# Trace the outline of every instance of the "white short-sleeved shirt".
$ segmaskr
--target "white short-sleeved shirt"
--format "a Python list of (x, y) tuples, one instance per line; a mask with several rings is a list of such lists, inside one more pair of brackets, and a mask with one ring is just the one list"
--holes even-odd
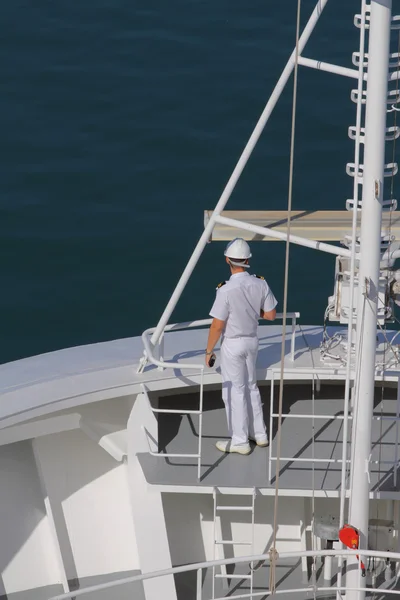
[(232, 275), (226, 283), (217, 289), (216, 298), (210, 312), (210, 316), (226, 322), (224, 336), (228, 338), (247, 337), (253, 337), (257, 335), (257, 327), (261, 308), (265, 313), (272, 310), (277, 306), (277, 301), (274, 296), (266, 281), (258, 277), (249, 275), (247, 272), (240, 272)]

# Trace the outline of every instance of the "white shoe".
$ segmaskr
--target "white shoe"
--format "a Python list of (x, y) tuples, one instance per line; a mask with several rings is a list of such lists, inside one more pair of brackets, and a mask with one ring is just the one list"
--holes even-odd
[(216, 448), (222, 452), (233, 453), (238, 453), (244, 455), (248, 455), (251, 451), (250, 444), (242, 445), (232, 445), (231, 440), (223, 440), (216, 443)]
[(269, 442), (268, 438), (260, 438), (258, 441), (255, 437), (249, 436), (249, 440), (254, 442), (260, 447), (267, 447), (269, 446)]

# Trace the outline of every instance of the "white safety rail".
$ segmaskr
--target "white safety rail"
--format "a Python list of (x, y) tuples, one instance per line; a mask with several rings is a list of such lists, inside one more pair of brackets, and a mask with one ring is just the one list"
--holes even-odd
[[(224, 559), (181, 566), (160, 571), (147, 573), (123, 578), (109, 582), (53, 596), (48, 600), (68, 600), (107, 589), (113, 589), (123, 585), (188, 572), (197, 572), (196, 600), (205, 600), (202, 590), (203, 570), (230, 565), (261, 562), (270, 563), (270, 553), (237, 558)], [(356, 556), (361, 550), (317, 550), (313, 551), (285, 552), (279, 553), (279, 559), (317, 558), (328, 557), (356, 558), (359, 564), (358, 575), (358, 585), (351, 588), (344, 586), (336, 589), (342, 593), (350, 590), (359, 591), (365, 591), (372, 593), (379, 590), (379, 597), (384, 598), (386, 594), (400, 596), (400, 589), (366, 587), (364, 578), (362, 578), (360, 561), (370, 558), (379, 559), (396, 563), (400, 562), (400, 553), (362, 550), (362, 556)], [(310, 584), (299, 588), (292, 589), (279, 587), (273, 594), (292, 594), (304, 592), (308, 598), (312, 593), (315, 599), (317, 592), (332, 592), (332, 586), (319, 586), (316, 581), (310, 580)], [(268, 588), (261, 591), (219, 597), (213, 600), (222, 600), (227, 597), (239, 599), (247, 599), (261, 598), (271, 594)]]
[[(161, 338), (158, 346), (154, 346), (151, 341), (150, 337), (154, 332), (156, 328), (149, 328), (142, 333), (142, 340), (144, 345), (146, 360), (161, 369), (167, 369), (192, 370), (199, 372), (200, 376), (200, 391), (199, 406), (198, 410), (171, 409), (162, 409), (154, 408), (151, 404), (146, 386), (142, 384), (142, 391), (148, 401), (150, 409), (153, 413), (191, 415), (197, 415), (199, 419), (198, 448), (197, 453), (186, 454), (180, 453), (159, 453), (158, 451), (152, 450), (147, 430), (144, 430), (149, 448), (149, 453), (153, 456), (163, 458), (196, 458), (198, 467), (198, 479), (200, 482), (201, 476), (202, 427), (203, 416), (204, 377), (205, 363), (192, 363), (168, 362), (163, 359), (164, 351), (164, 333)], [(164, 332), (183, 330), (205, 327), (211, 325), (212, 319), (204, 319), (191, 322), (166, 325)], [(294, 312), (286, 314), (286, 320), (291, 321), (291, 348), (290, 355), (291, 361), (294, 361), (296, 336), (296, 328), (297, 320), (300, 316), (300, 312)], [(283, 320), (283, 313), (277, 313), (276, 320)], [(155, 351), (159, 357), (154, 356)]]
[[(393, 460), (373, 460), (369, 459), (369, 464), (385, 465), (394, 467), (394, 484), (396, 487), (397, 481), (397, 467), (400, 461), (399, 456), (399, 433), (400, 411), (400, 380), (398, 380), (397, 387), (397, 393), (396, 414), (390, 415), (373, 415), (372, 419), (378, 421), (391, 421), (396, 423), (396, 440), (394, 446), (394, 453)], [(346, 410), (346, 404), (344, 399), (343, 414), (317, 414), (315, 411), (315, 402), (313, 393), (312, 404), (312, 412), (306, 414), (282, 413), (282, 418), (302, 419), (315, 420), (340, 420), (344, 422), (343, 430), (348, 429), (344, 425), (353, 418)], [(314, 449), (315, 439), (314, 434), (311, 439), (313, 448), (313, 455), (311, 458), (301, 457), (290, 457), (280, 456), (280, 461), (283, 462), (321, 463), (350, 464), (351, 458), (344, 459), (348, 454), (347, 447), (351, 442), (344, 437), (344, 443), (346, 447), (343, 450), (341, 459), (327, 458), (316, 458)], [(271, 369), (270, 408), (270, 415), (269, 426), (270, 436), (272, 436), (273, 426), (273, 419), (279, 419), (279, 413), (274, 412), (274, 386), (275, 380), (279, 382), (280, 371), (277, 369)], [(328, 369), (323, 372), (319, 370), (317, 375), (314, 371), (304, 370), (302, 369), (295, 372), (302, 375), (309, 375), (313, 385), (327, 374), (332, 371)], [(277, 456), (272, 455), (272, 442), (269, 447), (269, 481), (270, 485), (272, 481), (272, 462), (277, 460)], [(345, 495), (346, 490), (342, 489), (341, 494)], [(291, 371), (285, 369), (286, 374)], [(346, 466), (341, 468), (346, 470)]]
[[(142, 338), (145, 349), (147, 361), (163, 369), (167, 368), (185, 370), (194, 370), (200, 372), (200, 385), (199, 410), (156, 409), (152, 407), (145, 385), (141, 386), (148, 401), (150, 409), (154, 413), (192, 415), (198, 415), (199, 420), (198, 448), (197, 453), (160, 453), (151, 449), (148, 434), (144, 428), (144, 430), (149, 447), (149, 451), (152, 456), (164, 458), (196, 458), (198, 467), (197, 472), (199, 482), (201, 478), (201, 460), (202, 438), (203, 404), (204, 371), (205, 367), (205, 363), (191, 363), (167, 362), (163, 360), (163, 354), (164, 350), (163, 346), (164, 334), (158, 347), (159, 358), (156, 358), (153, 354), (154, 347), (151, 342), (149, 336), (154, 332), (155, 328), (151, 328), (143, 331)], [(209, 325), (212, 319), (196, 321), (169, 325), (165, 326), (165, 331), (177, 330), (181, 330)]]
[[(214, 487), (213, 494), (213, 526), (214, 550), (213, 557), (215, 561), (218, 548), (225, 546), (237, 546), (235, 545), (248, 546), (252, 555), (254, 552), (254, 536), (255, 514), (255, 507), (256, 489), (251, 490), (251, 502), (248, 506), (238, 505), (218, 505), (218, 492)], [(226, 539), (218, 538), (217, 533), (218, 528), (222, 533), (222, 527), (218, 527), (218, 523), (221, 517), (220, 512), (244, 512), (251, 513), (251, 539), (247, 541), (240, 541), (232, 539)], [(250, 596), (252, 598), (254, 574), (254, 563), (251, 561), (249, 574), (237, 574), (227, 573), (226, 568), (221, 567), (221, 573), (216, 573), (215, 565), (212, 570), (212, 600), (215, 600), (215, 579), (223, 579), (223, 586), (227, 588), (227, 580), (231, 580), (248, 581), (250, 586)]]
[(146, 428), (144, 426), (143, 428), (149, 448), (149, 452), (152, 456), (166, 458), (196, 458), (198, 466), (198, 481), (201, 477), (201, 453), (202, 431), (203, 405), (203, 377), (201, 375), (199, 408), (198, 410), (190, 410), (162, 409), (154, 408), (151, 403), (148, 395), (146, 386), (142, 384), (142, 390), (148, 402), (151, 411), (156, 414), (169, 414), (192, 415), (198, 415), (199, 419), (199, 425), (198, 448), (197, 453), (161, 453), (157, 450), (152, 450), (150, 444), (149, 435)]

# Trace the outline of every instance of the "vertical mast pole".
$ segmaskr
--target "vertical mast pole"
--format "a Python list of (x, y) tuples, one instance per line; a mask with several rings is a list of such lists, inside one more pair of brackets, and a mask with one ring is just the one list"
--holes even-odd
[[(369, 39), (364, 162), (361, 227), (360, 263), (357, 307), (358, 317), (357, 321), (356, 388), (355, 412), (353, 422), (353, 457), (350, 496), (349, 523), (360, 531), (360, 548), (367, 548), (369, 512), (369, 460), (371, 449), (371, 427), (374, 401), (378, 291), (381, 239), (381, 227), (384, 178), (386, 116), (387, 105), (388, 69), (390, 42), (391, 12), (392, 0), (372, 0), (370, 7), (370, 30)], [(347, 588), (359, 587), (359, 570), (354, 564), (347, 572)], [(365, 592), (349, 592), (349, 598), (363, 600)]]

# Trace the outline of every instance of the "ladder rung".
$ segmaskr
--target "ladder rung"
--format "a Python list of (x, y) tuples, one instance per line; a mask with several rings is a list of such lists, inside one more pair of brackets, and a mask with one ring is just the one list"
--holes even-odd
[(247, 580), (251, 579), (252, 575), (248, 575), (230, 574), (217, 574), (216, 573), (215, 578), (235, 579), (246, 580)]
[(216, 539), (215, 544), (222, 545), (226, 544), (235, 545), (244, 545), (251, 546), (252, 544), (252, 542), (240, 542), (233, 540), (221, 540), (217, 541)]
[(250, 506), (251, 507), (245, 506), (247, 507), (239, 506), (217, 506), (216, 509), (218, 511), (251, 511), (254, 509)]

